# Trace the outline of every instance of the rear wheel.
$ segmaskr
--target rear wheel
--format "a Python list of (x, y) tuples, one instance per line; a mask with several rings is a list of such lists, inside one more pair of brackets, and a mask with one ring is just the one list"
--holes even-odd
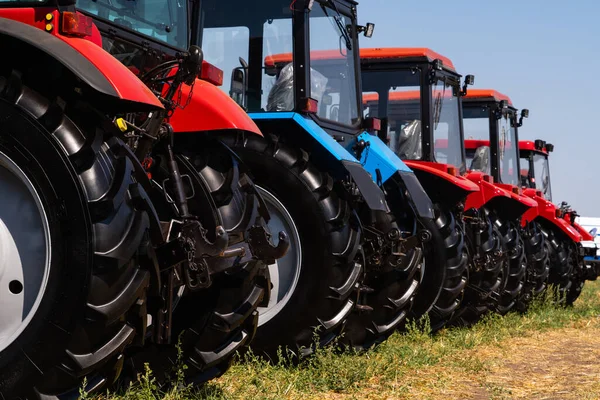
[(19, 396), (53, 398), (59, 395), (76, 395), (83, 378), (87, 378), (87, 391), (97, 392), (111, 384), (118, 376), (123, 360), (122, 352), (134, 339), (138, 325), (135, 317), (145, 305), (145, 293), (149, 283), (149, 274), (138, 268), (136, 257), (143, 244), (148, 224), (148, 215), (134, 208), (130, 187), (137, 185), (132, 177), (133, 161), (123, 156), (121, 143), (98, 128), (102, 123), (83, 111), (66, 107), (66, 113), (77, 118), (77, 124), (66, 116), (63, 109), (22, 84), (19, 74), (14, 73), (9, 79), (0, 78), (0, 117), (2, 121), (0, 147), (0, 293), (2, 304), (2, 327), (0, 343), (0, 395), (5, 399)]
[(522, 312), (526, 311), (529, 307), (533, 299), (542, 296), (545, 292), (547, 287), (550, 267), (549, 250), (549, 246), (539, 224), (535, 222), (531, 222), (527, 228), (524, 235), (527, 264), (527, 272), (524, 287), (518, 299), (517, 309)]
[(465, 300), (453, 319), (452, 325), (470, 326), (480, 320), (488, 311), (496, 309), (499, 300), (508, 278), (508, 266), (504, 252), (502, 236), (495, 222), (494, 216), (486, 211), (485, 218), (485, 227), (480, 230), (481, 238), (480, 255), (474, 246), (476, 230), (481, 228), (471, 225), (471, 247), (469, 252), (472, 256), (472, 268), (469, 272), (469, 281), (465, 293)]
[(527, 270), (527, 263), (525, 255), (525, 246), (518, 227), (512, 222), (502, 222), (497, 219), (497, 224), (499, 231), (502, 236), (504, 247), (507, 257), (508, 275), (504, 289), (501, 293), (496, 309), (499, 314), (504, 315), (514, 308), (515, 308), (524, 286)]
[[(565, 305), (568, 299), (568, 295), (571, 291), (574, 284), (575, 272), (576, 265), (570, 240), (563, 238), (562, 235), (557, 235), (553, 230), (544, 228), (542, 231), (549, 245), (549, 255), (550, 263), (549, 284), (553, 290), (556, 302), (560, 304)], [(569, 296), (569, 300), (573, 297)]]
[(301, 149), (294, 149), (276, 140), (249, 137), (240, 142), (233, 139), (226, 141), (241, 157), (250, 170), (268, 205), (272, 218), (269, 224), (270, 230), (289, 229), (290, 247), (288, 253), (269, 268), (273, 286), (273, 295), (267, 307), (259, 309), (259, 325), (252, 349), (275, 358), (280, 347), (287, 348), (296, 354), (305, 355), (312, 353), (315, 344), (322, 345), (329, 344), (340, 334), (346, 320), (354, 308), (355, 302), (350, 296), (355, 293), (364, 270), (359, 255), (360, 234), (350, 206), (335, 192), (332, 177), (325, 172), (317, 169), (309, 160), (309, 155)]
[[(430, 307), (429, 313), (430, 325), (433, 332), (438, 331), (451, 319), (454, 313), (460, 306), (463, 300), (465, 288), (468, 281), (468, 255), (464, 236), (461, 226), (456, 221), (454, 214), (440, 207), (436, 207), (436, 215), (435, 226), (442, 237), (445, 250), (446, 258), (443, 262), (445, 267), (445, 278), (442, 283), (439, 296), (431, 306), (431, 301), (426, 298), (434, 298), (430, 293), (434, 293), (437, 287), (418, 294), (415, 306), (417, 312), (428, 312), (426, 307)], [(426, 243), (426, 250), (430, 257), (425, 259), (427, 260), (441, 253), (431, 246), (435, 245), (435, 241)], [(425, 300), (420, 300), (421, 295)]]
[[(425, 270), (422, 246), (416, 236), (408, 236), (399, 241), (401, 231), (393, 215), (381, 212), (372, 212), (372, 218), (361, 218), (362, 226), (369, 225), (365, 230), (365, 239), (364, 248), (367, 270), (358, 300), (357, 310), (349, 316), (343, 336), (342, 343), (356, 350), (366, 350), (386, 340), (406, 318), (412, 306), (414, 298), (419, 288)], [(387, 242), (390, 236), (396, 238), (395, 242), (401, 244), (397, 251), (405, 256), (398, 257), (391, 253), (391, 244)], [(380, 234), (368, 233), (369, 228), (372, 228)], [(376, 244), (383, 240), (386, 245)]]
[[(247, 248), (243, 257), (207, 258), (212, 282), (210, 287), (183, 296), (174, 310), (172, 338), (180, 338), (184, 364), (189, 367), (184, 371), (188, 382), (198, 384), (223, 374), (228, 368), (235, 353), (249, 345), (255, 333), (258, 321), (258, 306), (268, 299), (269, 286), (267, 266), (252, 254), (248, 246), (249, 231), (253, 227), (264, 223), (258, 212), (258, 201), (253, 183), (240, 167), (237, 161), (225, 147), (217, 143), (203, 143), (195, 152), (188, 154), (189, 160), (198, 173), (199, 184), (205, 189), (201, 192), (196, 190), (195, 196), (188, 200), (190, 213), (200, 217), (204, 229), (212, 233), (217, 226), (212, 226), (214, 217), (206, 214), (211, 208), (210, 203), (214, 202), (218, 219), (229, 236), (229, 250), (241, 247)], [(160, 381), (166, 383), (172, 381), (177, 369), (177, 351), (173, 345), (157, 348), (151, 347), (131, 356), (128, 361), (130, 374), (143, 371), (144, 362), (148, 362)], [(169, 175), (164, 163), (159, 163), (159, 169), (153, 171), (153, 176), (160, 182)], [(179, 155), (179, 163), (185, 162)], [(204, 192), (210, 199), (204, 198)]]

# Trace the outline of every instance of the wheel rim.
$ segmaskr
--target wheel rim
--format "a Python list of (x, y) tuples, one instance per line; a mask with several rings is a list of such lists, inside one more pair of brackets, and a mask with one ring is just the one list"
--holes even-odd
[(272, 284), (271, 297), (267, 306), (259, 308), (259, 326), (268, 322), (282, 310), (288, 302), (295, 290), (300, 276), (302, 260), (302, 252), (299, 234), (295, 224), (290, 214), (282, 203), (272, 194), (267, 190), (259, 186), (256, 186), (259, 192), (264, 199), (271, 217), (268, 226), (271, 232), (286, 232), (290, 241), (290, 246), (288, 251), (285, 256), (277, 260), (268, 267)]
[(2, 351), (16, 340), (16, 339), (30, 323), (38, 308), (46, 289), (50, 268), (50, 238), (49, 223), (40, 198), (31, 182), (19, 167), (4, 153), (0, 152), (0, 322), (0, 351)]

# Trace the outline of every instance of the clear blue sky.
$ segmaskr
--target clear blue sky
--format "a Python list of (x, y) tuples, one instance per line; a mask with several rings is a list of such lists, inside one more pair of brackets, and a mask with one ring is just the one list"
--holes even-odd
[(600, 209), (597, 205), (600, 192), (600, 182), (595, 181), (600, 148), (600, 130), (596, 119), (600, 116), (600, 28), (600, 1), (578, 0), (571, 2), (552, 0), (507, 0), (503, 2), (460, 0), (456, 1), (432, 0), (425, 2), (397, 0), (359, 0), (359, 23), (373, 22), (377, 25), (372, 39), (361, 38), (361, 47), (428, 47), (450, 58), (461, 75), (475, 74), (475, 88), (493, 88), (508, 95), (516, 108), (530, 108), (530, 117), (520, 130), (520, 139), (541, 138), (556, 145), (550, 159), (554, 202), (567, 201), (583, 216), (600, 217)]

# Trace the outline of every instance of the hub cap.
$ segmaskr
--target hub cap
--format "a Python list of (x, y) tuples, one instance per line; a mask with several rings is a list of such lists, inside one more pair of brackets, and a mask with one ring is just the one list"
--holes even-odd
[(263, 308), (259, 308), (259, 326), (265, 324), (280, 312), (285, 306), (291, 297), (295, 290), (300, 276), (302, 260), (302, 252), (299, 234), (295, 224), (291, 216), (285, 207), (277, 198), (264, 188), (256, 186), (262, 196), (267, 204), (268, 210), (271, 216), (268, 226), (271, 232), (277, 232), (284, 231), (288, 236), (290, 240), (290, 247), (285, 256), (279, 259), (273, 264), (269, 266), (269, 271), (272, 284), (271, 296), (268, 306)]
[(18, 337), (31, 321), (40, 304), (47, 285), (50, 268), (50, 236), (48, 220), (42, 205), (41, 200), (31, 182), (22, 171), (8, 156), (0, 151), (0, 351), (2, 351)]

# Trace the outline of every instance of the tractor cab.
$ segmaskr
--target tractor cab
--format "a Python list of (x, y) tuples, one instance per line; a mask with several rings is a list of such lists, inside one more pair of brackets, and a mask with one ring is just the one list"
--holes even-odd
[[(461, 174), (466, 171), (465, 156), (462, 143), (463, 137), (460, 101), (461, 91), (461, 77), (450, 60), (431, 50), (422, 48), (361, 49), (364, 117), (374, 117), (381, 120), (380, 136), (401, 159), (434, 163), (456, 170)], [(472, 82), (473, 77), (468, 75), (465, 85)]]
[(541, 192), (542, 196), (552, 202), (552, 196), (549, 163), (549, 153), (553, 151), (554, 147), (553, 145), (542, 140), (538, 140), (532, 141), (519, 141), (519, 153), (521, 165), (521, 178), (522, 186), (526, 188), (534, 189)]
[(357, 26), (356, 17), (356, 2), (347, 0), (334, 0), (300, 1), (280, 0), (265, 2), (251, 2), (244, 0), (232, 0), (226, 8), (218, 0), (202, 0), (200, 4), (200, 20), (202, 27), (197, 31), (198, 41), (204, 50), (206, 59), (226, 72), (223, 87), (254, 119), (282, 118), (290, 113), (297, 113), (307, 117), (332, 135), (356, 134), (361, 130), (362, 118), (359, 110), (358, 35), (363, 32), (369, 37), (373, 31), (373, 25)]
[(528, 116), (528, 110), (523, 110), (519, 116), (510, 99), (505, 95), (493, 90), (471, 89), (463, 99), (463, 120), (465, 132), (465, 147), (468, 169), (474, 171), (481, 171), (491, 175), (498, 186), (510, 191), (521, 186), (518, 141), (518, 127), (522, 125), (523, 119)]

